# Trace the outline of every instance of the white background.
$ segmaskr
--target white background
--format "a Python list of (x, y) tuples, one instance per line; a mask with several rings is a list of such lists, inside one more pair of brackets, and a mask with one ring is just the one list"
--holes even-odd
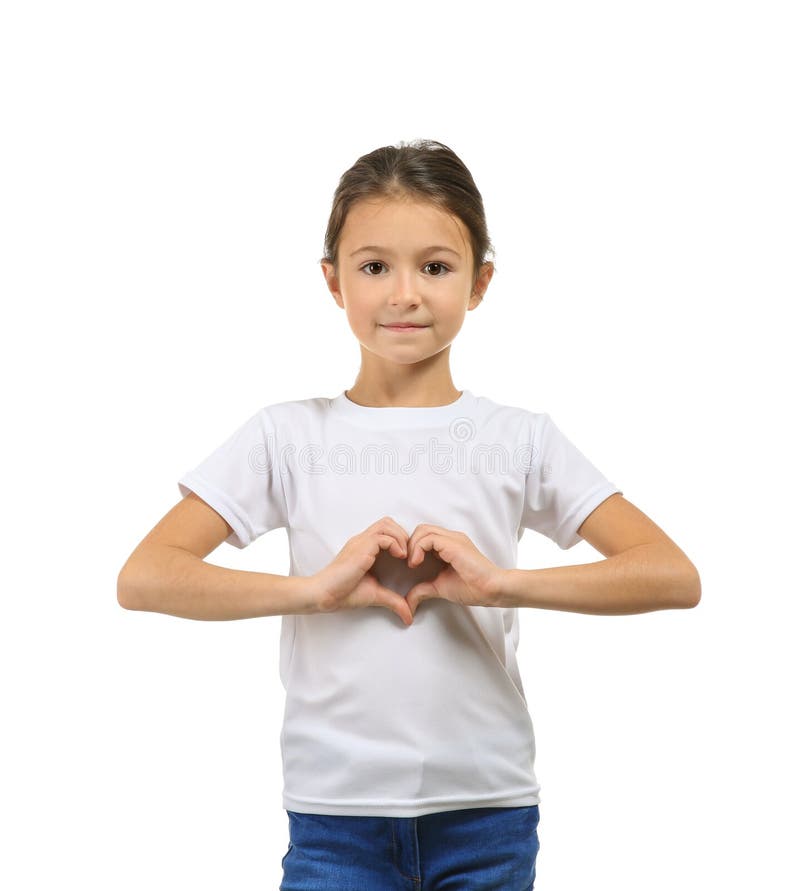
[[(116, 600), (116, 574), (139, 540), (180, 497), (176, 482), (263, 404), (340, 393), (356, 379), (359, 348), (317, 265), (337, 178), (364, 152), (402, 140), (431, 137), (451, 146), (470, 168), (484, 198), (498, 268), (482, 306), (468, 316), (452, 348), (453, 383), (501, 402), (549, 412), (568, 437), (687, 552), (702, 573), (703, 597), (697, 609), (610, 617), (524, 610), (519, 657), (536, 736), (542, 796), (537, 891), (690, 891), (797, 888), (797, 796), (797, 375), (794, 312), (798, 299), (798, 30), (791, 2), (635, 2), (278, 4), (229, 2), (44, 3), (6, 2), (0, 15), (0, 187), (5, 568), (2, 627), (2, 886), (23, 889), (277, 889), (288, 838), (278, 745), (284, 698), (278, 675), (279, 617), (207, 623), (121, 609)], [(242, 552), (224, 545), (208, 559), (235, 568), (288, 573), (286, 531), (276, 529)], [(519, 545), (522, 568), (601, 560), (585, 541), (568, 552), (530, 531)]]

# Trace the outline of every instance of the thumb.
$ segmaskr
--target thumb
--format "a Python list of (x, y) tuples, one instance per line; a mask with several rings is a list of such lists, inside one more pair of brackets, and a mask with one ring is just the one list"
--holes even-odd
[(382, 606), (396, 613), (407, 626), (411, 625), (413, 621), (413, 616), (410, 608), (405, 598), (397, 594), (396, 592), (379, 584), (377, 587), (374, 604)]
[(415, 584), (409, 591), (406, 596), (407, 604), (412, 615), (413, 616), (421, 602), (430, 598), (437, 596), (437, 591), (429, 581), (422, 581)]

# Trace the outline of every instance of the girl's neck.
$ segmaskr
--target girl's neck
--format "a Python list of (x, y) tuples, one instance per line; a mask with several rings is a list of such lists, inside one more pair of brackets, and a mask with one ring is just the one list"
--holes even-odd
[(453, 384), (451, 379), (433, 385), (411, 382), (407, 384), (386, 386), (374, 383), (368, 384), (357, 379), (354, 385), (344, 393), (351, 402), (368, 407), (440, 407), (454, 402), (463, 394)]

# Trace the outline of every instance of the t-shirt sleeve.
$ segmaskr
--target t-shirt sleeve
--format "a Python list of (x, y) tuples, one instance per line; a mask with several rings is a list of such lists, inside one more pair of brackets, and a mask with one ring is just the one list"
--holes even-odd
[(240, 549), (246, 547), (261, 535), (273, 529), (288, 526), (285, 496), (277, 457), (276, 427), (266, 406), (252, 416), (193, 469), (184, 474), (178, 481), (179, 490), (184, 497), (192, 490), (223, 517), (234, 530), (224, 541)]
[(576, 532), (588, 515), (609, 496), (622, 490), (604, 476), (555, 424), (548, 413), (540, 413), (535, 416), (533, 445), (526, 481), (521, 525), (539, 532), (551, 539), (562, 549), (569, 549), (584, 539)]

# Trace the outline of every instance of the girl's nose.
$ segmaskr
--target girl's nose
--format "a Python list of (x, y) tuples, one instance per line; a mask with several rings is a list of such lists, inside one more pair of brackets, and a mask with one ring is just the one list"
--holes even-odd
[(397, 275), (395, 279), (393, 291), (393, 302), (405, 305), (414, 305), (419, 303), (418, 284), (414, 271), (404, 272), (400, 271)]

